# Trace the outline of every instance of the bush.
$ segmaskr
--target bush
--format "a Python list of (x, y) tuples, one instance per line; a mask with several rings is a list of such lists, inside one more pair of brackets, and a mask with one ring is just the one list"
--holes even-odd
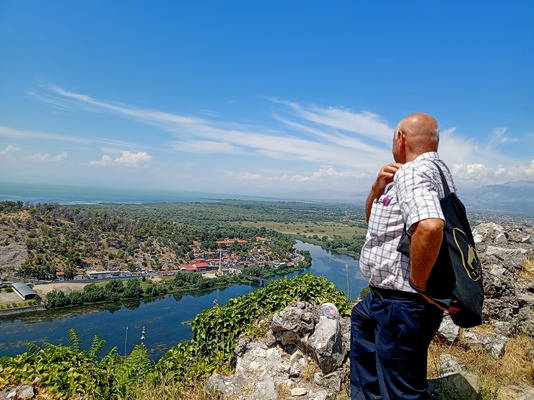
[(350, 311), (350, 306), (344, 293), (323, 277), (317, 277), (310, 274), (304, 274), (291, 279), (276, 280), (269, 283), (267, 287), (259, 289), (247, 295), (231, 299), (222, 307), (214, 307), (199, 314), (192, 323), (193, 339), (189, 342), (180, 344), (166, 353), (156, 366), (156, 373), (162, 374), (169, 371), (174, 371), (177, 379), (192, 382), (200, 378), (214, 373), (232, 369), (235, 361), (234, 350), (241, 334), (253, 334), (253, 325), (255, 321), (263, 317), (270, 317), (274, 313), (280, 311), (293, 301), (304, 301), (314, 304), (329, 302), (334, 303), (338, 308), (341, 315), (348, 315)]

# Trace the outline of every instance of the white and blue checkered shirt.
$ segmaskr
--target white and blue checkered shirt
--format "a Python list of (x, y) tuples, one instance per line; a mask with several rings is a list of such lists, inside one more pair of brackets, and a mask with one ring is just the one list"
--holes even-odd
[(439, 171), (436, 166), (430, 160), (438, 161), (445, 175), (451, 192), (456, 190), (451, 173), (436, 152), (428, 152), (417, 157), (414, 161), (405, 164), (395, 173), (394, 182), (388, 184), (379, 199), (375, 200), (372, 206), (365, 243), (362, 248), (359, 262), (361, 270), (364, 276), (369, 279), (369, 284), (378, 288), (399, 290), (409, 292), (414, 292), (408, 282), (410, 263), (410, 259), (396, 251), (405, 227), (410, 234), (412, 225), (422, 220), (432, 218), (444, 219), (439, 200), (444, 197), (444, 192)]

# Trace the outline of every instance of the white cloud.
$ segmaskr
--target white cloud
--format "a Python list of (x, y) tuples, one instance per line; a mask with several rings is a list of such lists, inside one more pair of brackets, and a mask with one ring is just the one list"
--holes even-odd
[[(51, 87), (44, 93), (35, 94), (36, 98), (53, 106), (68, 110), (76, 109), (94, 113), (107, 113), (155, 127), (171, 135), (171, 141), (164, 150), (185, 153), (202, 154), (217, 154), (236, 157), (235, 162), (243, 171), (250, 168), (239, 165), (243, 155), (280, 161), (297, 163), (300, 171), (310, 171), (292, 174), (281, 172), (244, 174), (240, 172), (232, 175), (237, 181), (303, 183), (322, 185), (338, 183), (340, 187), (357, 181), (367, 188), (382, 165), (392, 161), (391, 144), (394, 127), (378, 114), (366, 111), (356, 112), (340, 107), (321, 107), (314, 105), (305, 106), (290, 102), (270, 99), (279, 107), (264, 127), (222, 121), (205, 112), (203, 118), (175, 114), (131, 106), (127, 104), (99, 100), (83, 94), (73, 93), (58, 87)], [(534, 166), (508, 156), (500, 150), (503, 144), (514, 142), (506, 127), (497, 127), (488, 133), (488, 139), (481, 142), (459, 135), (454, 127), (442, 131), (439, 153), (454, 172), (458, 181), (478, 185), (533, 177)], [(89, 162), (95, 166), (138, 166), (151, 160), (151, 156), (144, 152), (123, 152), (119, 155), (105, 150), (101, 160)], [(19, 135), (23, 133), (3, 130), (0, 126), (0, 136)], [(114, 143), (107, 141), (116, 148), (125, 148)], [(51, 134), (50, 139), (60, 139)]]
[(198, 140), (185, 140), (187, 141), (176, 142), (172, 144), (171, 148), (177, 151), (194, 153), (198, 154), (202, 153), (207, 154), (211, 153), (212, 154), (216, 153), (233, 154), (244, 153), (241, 149), (235, 146), (230, 143), (220, 141)]
[(141, 165), (146, 162), (150, 161), (153, 157), (146, 152), (133, 153), (129, 151), (122, 151), (120, 156), (113, 158), (108, 155), (103, 155), (101, 160), (94, 161), (90, 161), (89, 165), (93, 166), (102, 167), (107, 167), (116, 165), (130, 167), (136, 167)]
[(370, 164), (375, 165), (391, 155), (390, 149), (382, 143), (390, 143), (393, 129), (375, 115), (371, 113), (354, 114), (346, 110), (330, 108), (324, 109), (315, 106), (307, 110), (292, 103), (285, 103), (292, 115), (301, 120), (300, 125), (307, 124), (307, 129), (315, 129), (316, 134), (313, 139), (302, 138), (302, 130), (288, 122), (284, 132), (274, 132), (270, 129), (263, 129), (246, 125), (173, 114), (153, 110), (134, 107), (119, 103), (114, 103), (97, 100), (85, 95), (73, 93), (57, 87), (52, 87), (46, 96), (39, 99), (49, 102), (52, 97), (56, 106), (63, 98), (70, 106), (76, 102), (81, 109), (87, 105), (87, 111), (112, 113), (147, 124), (155, 126), (176, 136), (179, 140), (170, 146), (175, 151), (220, 153), (221, 154), (235, 154), (239, 152), (256, 153), (277, 159), (299, 160), (364, 168)]
[(294, 175), (285, 174), (281, 176), (272, 178), (273, 180), (288, 181), (304, 182), (313, 181), (319, 181), (336, 179), (348, 179), (357, 178), (361, 177), (361, 174), (351, 171), (347, 170), (343, 171), (338, 171), (331, 166), (323, 166), (309, 175), (296, 174)]
[(1, 158), (8, 157), (15, 153), (20, 151), (21, 149), (20, 147), (11, 145), (8, 145), (5, 149), (1, 150), (0, 151), (0, 156)]
[(245, 172), (247, 173), (240, 174), (239, 173), (238, 178), (246, 181), (258, 181), (262, 179), (262, 175), (257, 173)]
[(39, 162), (60, 162), (68, 160), (68, 156), (66, 152), (62, 152), (54, 156), (48, 153), (37, 153), (27, 156), (26, 159)]

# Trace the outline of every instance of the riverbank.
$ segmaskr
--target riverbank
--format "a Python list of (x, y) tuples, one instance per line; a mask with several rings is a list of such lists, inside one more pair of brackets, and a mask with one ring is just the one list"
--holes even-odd
[(29, 306), (21, 307), (6, 309), (0, 309), (0, 317), (13, 315), (17, 314), (34, 312), (41, 311), (45, 311), (46, 307), (43, 305), (32, 305), (34, 306)]
[[(213, 307), (215, 302), (222, 306), (228, 299), (248, 294), (260, 287), (247, 283), (234, 286), (189, 294), (183, 292), (152, 299), (143, 299), (122, 305), (117, 303), (103, 303), (80, 306), (59, 308), (4, 317), (0, 319), (0, 330), (2, 330), (2, 340), (0, 344), (0, 356), (12, 356), (27, 351), (26, 342), (41, 344), (47, 342), (54, 344), (65, 343), (67, 330), (74, 327), (79, 333), (84, 345), (89, 345), (97, 333), (109, 344), (101, 351), (104, 353), (115, 346), (121, 354), (130, 353), (134, 344), (138, 344), (141, 336), (142, 328), (146, 327), (146, 344), (150, 359), (157, 361), (167, 350), (181, 341), (191, 339), (192, 332), (190, 324), (182, 323), (193, 321), (200, 312)], [(294, 249), (310, 251), (312, 264), (308, 269), (284, 275), (288, 278), (307, 272), (327, 278), (351, 298), (355, 298), (366, 284), (362, 279), (357, 260), (349, 257), (335, 255), (325, 251), (318, 246), (297, 242)], [(71, 282), (61, 282), (60, 288), (67, 289)], [(53, 291), (53, 285), (48, 288)]]

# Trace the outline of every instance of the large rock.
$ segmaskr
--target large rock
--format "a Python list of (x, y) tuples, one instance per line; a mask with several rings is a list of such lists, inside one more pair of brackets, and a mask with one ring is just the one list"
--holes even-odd
[[(308, 303), (296, 302), (273, 316), (270, 332), (263, 338), (256, 340), (241, 337), (236, 350), (237, 360), (235, 373), (230, 376), (214, 375), (209, 378), (210, 386), (220, 391), (223, 395), (236, 396), (240, 399), (278, 399), (280, 390), (298, 399), (313, 399), (317, 400), (330, 398), (341, 390), (343, 380), (347, 376), (346, 363), (349, 347), (349, 321), (338, 316), (331, 318), (321, 314), (321, 309)], [(319, 367), (320, 371), (312, 373), (313, 379), (302, 379), (314, 371), (314, 365)]]
[(339, 319), (331, 319), (325, 316), (321, 316), (314, 332), (306, 342), (307, 346), (316, 356), (318, 364), (323, 373), (328, 374), (341, 366), (346, 356), (346, 350), (343, 350), (341, 326)]

